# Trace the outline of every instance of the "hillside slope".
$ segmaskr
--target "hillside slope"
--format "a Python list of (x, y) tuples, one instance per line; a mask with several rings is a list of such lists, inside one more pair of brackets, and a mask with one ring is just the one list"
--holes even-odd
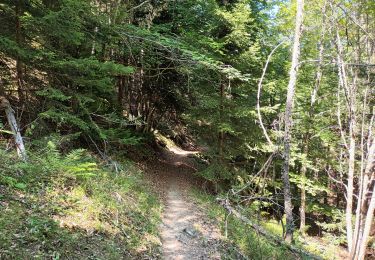
[(158, 232), (158, 226), (160, 221), (161, 207), (157, 198), (147, 188), (142, 178), (142, 171), (129, 161), (124, 160), (114, 168), (97, 159), (94, 155), (83, 149), (72, 151), (65, 155), (61, 155), (50, 141), (48, 148), (41, 152), (32, 154), (28, 163), (19, 162), (11, 154), (0, 151), (0, 259), (146, 259), (160, 258), (160, 242)]

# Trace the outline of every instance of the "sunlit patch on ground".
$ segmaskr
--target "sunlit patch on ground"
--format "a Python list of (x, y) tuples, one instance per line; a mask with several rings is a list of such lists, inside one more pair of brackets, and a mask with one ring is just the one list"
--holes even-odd
[[(43, 157), (45, 161), (37, 160), (38, 167), (31, 156), (29, 164), (11, 165), (8, 172), (7, 167), (2, 174), (12, 174), (14, 168), (26, 169), (17, 178), (15, 183), (22, 183), (21, 188), (15, 188), (0, 181), (0, 259), (24, 259), (31, 255), (44, 259), (72, 258), (79, 259), (116, 259), (157, 258), (159, 254), (160, 242), (158, 238), (158, 227), (161, 208), (157, 198), (144, 188), (143, 182), (139, 175), (139, 169), (130, 163), (125, 162), (127, 172), (113, 172), (109, 169), (101, 167), (89, 153), (81, 151), (73, 156), (62, 156), (57, 153), (49, 153)], [(92, 171), (92, 167), (87, 168), (88, 163), (98, 165), (94, 175), (85, 175), (85, 171)], [(66, 171), (67, 165), (76, 171)], [(6, 163), (12, 160), (4, 159)], [(79, 177), (73, 174), (79, 172)], [(42, 173), (39, 169), (46, 169)]]

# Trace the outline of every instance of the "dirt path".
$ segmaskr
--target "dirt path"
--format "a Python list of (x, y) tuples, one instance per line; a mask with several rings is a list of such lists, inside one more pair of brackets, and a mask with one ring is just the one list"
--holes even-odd
[(154, 186), (161, 194), (165, 205), (162, 219), (161, 232), (163, 255), (163, 259), (221, 259), (218, 247), (221, 236), (219, 231), (215, 224), (206, 217), (198, 208), (189, 197), (189, 189), (199, 181), (192, 175), (195, 171), (193, 162), (190, 157), (193, 152), (184, 151), (178, 148), (171, 148), (170, 151), (164, 151), (160, 156), (159, 160), (149, 163), (147, 170)]

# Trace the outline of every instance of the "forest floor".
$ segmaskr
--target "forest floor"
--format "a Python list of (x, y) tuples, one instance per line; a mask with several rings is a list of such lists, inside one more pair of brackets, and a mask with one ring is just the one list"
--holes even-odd
[[(51, 148), (39, 153), (30, 153), (30, 161), (25, 163), (14, 158), (18, 155), (2, 152), (0, 158), (0, 259), (29, 259), (30, 255), (43, 259), (262, 259), (308, 259), (266, 239), (232, 215), (228, 215), (227, 211), (217, 203), (217, 196), (207, 192), (207, 183), (197, 176), (198, 168), (202, 169), (202, 159), (193, 151), (184, 151), (175, 145), (167, 144), (165, 149), (144, 149), (139, 152), (129, 153), (136, 158), (119, 161), (115, 168), (99, 160), (95, 155), (84, 149), (73, 150), (67, 154), (59, 154), (50, 143)], [(324, 259), (348, 259), (338, 255), (339, 251), (337, 247), (309, 239), (304, 243), (315, 253), (324, 253)], [(281, 236), (278, 223), (264, 222), (272, 234)], [(252, 218), (252, 213), (248, 212), (247, 216)]]
[[(278, 259), (311, 259), (290, 253), (286, 248), (272, 245), (265, 239), (260, 237), (252, 230), (248, 230), (240, 221), (233, 218), (228, 218), (228, 233), (231, 238), (229, 240), (224, 237), (223, 225), (225, 216), (225, 210), (213, 201), (209, 202), (213, 197), (202, 192), (202, 180), (194, 174), (197, 170), (196, 151), (187, 151), (169, 143), (166, 147), (159, 149), (156, 153), (144, 166), (145, 175), (153, 189), (158, 193), (163, 205), (162, 222), (159, 229), (161, 240), (161, 247), (163, 259)], [(321, 259), (327, 258), (334, 259), (346, 259), (335, 246), (336, 253), (329, 253)], [(315, 249), (325, 244), (319, 241), (311, 244)], [(248, 251), (250, 247), (256, 251)], [(311, 237), (308, 241), (313, 242)], [(320, 259), (317, 255), (316, 259)]]
[(160, 231), (162, 243), (163, 259), (221, 259), (220, 247), (222, 238), (218, 225), (203, 212), (198, 207), (190, 195), (191, 188), (199, 183), (199, 179), (194, 176), (195, 169), (193, 155), (198, 152), (185, 151), (177, 147), (170, 147), (169, 149), (162, 150), (156, 159), (150, 161), (147, 165), (146, 172), (151, 181), (152, 185), (161, 197), (164, 203), (164, 207)]

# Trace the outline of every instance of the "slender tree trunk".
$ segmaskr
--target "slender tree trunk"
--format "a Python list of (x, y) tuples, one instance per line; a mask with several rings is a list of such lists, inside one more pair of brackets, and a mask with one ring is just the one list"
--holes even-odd
[[(25, 101), (25, 96), (23, 82), (23, 65), (21, 60), (20, 57), (17, 57), (16, 62), (16, 79), (18, 88), (17, 91), (20, 104), (23, 104)], [(17, 0), (16, 7), (15, 6), (16, 20), (15, 32), (16, 34), (16, 41), (19, 47), (22, 43), (22, 39), (21, 24), (20, 17), (22, 13), (19, 0)]]
[[(373, 210), (372, 199), (369, 206), (369, 197), (373, 198), (370, 191), (374, 190), (372, 180), (369, 184), (370, 177), (373, 178), (372, 174), (368, 172), (372, 166), (373, 156), (373, 152), (369, 146), (373, 145), (371, 138), (372, 137), (371, 130), (367, 137), (368, 144), (367, 157), (367, 166), (365, 169), (365, 156), (366, 152), (365, 141), (366, 137), (365, 132), (365, 125), (367, 116), (366, 114), (371, 101), (368, 104), (367, 100), (369, 92), (369, 86), (371, 86), (371, 77), (369, 68), (367, 68), (367, 80), (366, 84), (367, 86), (364, 91), (363, 104), (362, 108), (361, 123), (360, 142), (359, 151), (361, 151), (361, 155), (360, 172), (358, 180), (359, 191), (357, 198), (357, 206), (355, 216), (355, 221), (353, 239), (351, 251), (351, 256), (356, 257), (359, 259), (363, 259), (367, 245), (368, 233), (366, 236), (366, 228), (370, 229), (372, 224), (372, 216), (370, 223), (367, 223), (369, 214), (373, 215)], [(355, 61), (357, 64), (361, 64), (362, 54), (362, 48), (360, 31), (357, 31), (357, 41), (358, 43), (355, 49)], [(368, 57), (367, 62), (371, 63), (371, 57), (374, 50), (367, 44), (368, 38), (363, 45), (364, 54)], [(353, 85), (356, 92), (357, 84), (359, 84), (360, 71), (357, 66), (354, 70), (354, 78)], [(364, 24), (366, 22), (361, 17), (361, 10), (359, 9), (356, 13), (357, 18), (356, 19)], [(372, 120), (370, 120), (369, 129), (372, 129)], [(353, 98), (355, 101), (356, 96), (354, 92)], [(366, 18), (367, 24), (367, 30), (368, 28), (368, 21)], [(374, 110), (373, 112), (372, 119), (374, 115)]]
[(129, 76), (131, 76), (129, 87), (130, 85), (129, 96), (129, 119), (130, 121), (134, 121), (136, 118), (137, 111), (136, 110), (136, 95), (137, 91), (136, 84), (136, 79), (138, 72), (136, 72)]
[(96, 36), (98, 32), (98, 28), (99, 27), (95, 26), (94, 31), (94, 37), (91, 50), (91, 55), (95, 55), (96, 51)]
[(119, 76), (118, 79), (117, 83), (118, 87), (118, 94), (117, 98), (118, 104), (122, 111), (123, 107), (123, 103), (125, 87), (125, 76)]
[(148, 114), (146, 120), (146, 125), (144, 129), (145, 134), (147, 132), (151, 132), (154, 119), (154, 113), (156, 110), (156, 108), (154, 107), (149, 109)]
[[(360, 259), (364, 257), (365, 248), (360, 248), (367, 246), (368, 237), (364, 237), (366, 228), (371, 228), (372, 220), (368, 222), (367, 219), (373, 210), (371, 207), (372, 200), (369, 204), (369, 197), (373, 198), (371, 192), (373, 190), (375, 174), (374, 173), (374, 142), (375, 142), (372, 131), (375, 114), (375, 108), (372, 108), (372, 116), (369, 122), (368, 134), (365, 133), (365, 120), (367, 117), (367, 110), (370, 104), (367, 100), (369, 92), (369, 88), (367, 87), (365, 91), (362, 112), (361, 141), (361, 163), (359, 181), (359, 186), (358, 199), (356, 213), (356, 217), (353, 240), (353, 244), (351, 252), (351, 257), (354, 259), (358, 258)], [(367, 85), (370, 86), (370, 75), (368, 70)], [(367, 150), (367, 166), (365, 163), (365, 156)], [(365, 139), (367, 136), (367, 145), (365, 145)], [(370, 227), (366, 226), (370, 224)]]
[[(340, 86), (344, 89), (345, 94), (349, 112), (349, 143), (347, 147), (348, 155), (348, 168), (346, 206), (346, 224), (347, 246), (349, 253), (352, 249), (353, 241), (353, 228), (352, 224), (353, 206), (354, 184), (355, 158), (356, 145), (355, 136), (356, 127), (355, 108), (355, 94), (352, 86), (349, 86), (347, 80), (346, 69), (343, 58), (343, 48), (338, 30), (336, 33), (336, 41), (338, 54), (337, 57), (339, 77)], [(345, 136), (341, 138), (345, 140)]]
[[(349, 149), (348, 172), (348, 177), (347, 184), (348, 190), (347, 195), (346, 216), (348, 236), (348, 247), (350, 251), (352, 249), (353, 237), (353, 227), (352, 222), (353, 206), (354, 184), (355, 163), (356, 143), (355, 129), (356, 127), (355, 109), (355, 105), (351, 101), (350, 107), (351, 107), (349, 127)], [(352, 100), (356, 99), (353, 96)]]
[[(218, 150), (219, 158), (220, 162), (223, 162), (223, 157), (224, 157), (223, 153), (224, 141), (224, 134), (223, 130), (219, 130), (218, 141)], [(220, 121), (221, 125), (223, 123), (224, 105), (224, 87), (225, 87), (223, 82), (221, 82), (220, 85), (220, 106), (219, 110), (220, 116)]]
[(358, 247), (352, 250), (351, 255), (352, 259), (361, 260), (365, 258), (365, 254), (367, 247), (369, 236), (370, 231), (373, 221), (375, 205), (375, 137), (374, 137), (368, 141), (371, 145), (368, 152), (368, 156), (365, 174), (367, 180), (371, 180), (365, 183), (366, 187), (365, 186), (366, 193), (363, 199), (363, 205), (361, 209), (363, 215), (361, 223), (359, 227), (358, 234), (358, 238), (357, 243)]
[[(355, 221), (353, 238), (353, 242), (351, 252), (352, 256), (359, 252), (360, 242), (361, 231), (365, 220), (365, 212), (363, 211), (364, 205), (366, 201), (365, 194), (366, 190), (365, 190), (368, 184), (368, 175), (366, 175), (364, 167), (365, 167), (365, 147), (364, 143), (365, 135), (365, 121), (366, 115), (365, 115), (367, 108), (367, 103), (368, 87), (365, 91), (365, 93), (362, 110), (361, 136), (360, 148), (361, 152), (361, 159), (359, 179), (358, 178), (359, 184), (358, 182), (359, 189), (358, 193), (356, 210), (355, 217)], [(370, 86), (369, 80), (368, 83)]]
[(293, 239), (294, 222), (293, 221), (293, 209), (289, 177), (289, 171), (290, 149), (291, 141), (292, 119), (292, 114), (295, 91), (300, 53), (300, 40), (302, 31), (304, 0), (297, 0), (297, 10), (296, 19), (294, 40), (292, 58), (292, 63), (290, 71), (290, 77), (288, 86), (286, 106), (285, 113), (285, 121), (284, 144), (284, 152), (283, 157), (284, 161), (283, 166), (282, 173), (284, 188), (284, 209), (286, 216), (286, 230), (284, 238), (287, 243), (291, 243)]
[[(306, 190), (305, 183), (307, 168), (305, 164), (303, 164), (301, 171), (302, 184), (301, 185), (301, 199), (300, 204), (301, 202), (300, 209), (300, 225), (299, 229), (302, 236), (305, 235), (306, 227)], [(308, 148), (306, 148), (305, 152), (308, 153)]]

